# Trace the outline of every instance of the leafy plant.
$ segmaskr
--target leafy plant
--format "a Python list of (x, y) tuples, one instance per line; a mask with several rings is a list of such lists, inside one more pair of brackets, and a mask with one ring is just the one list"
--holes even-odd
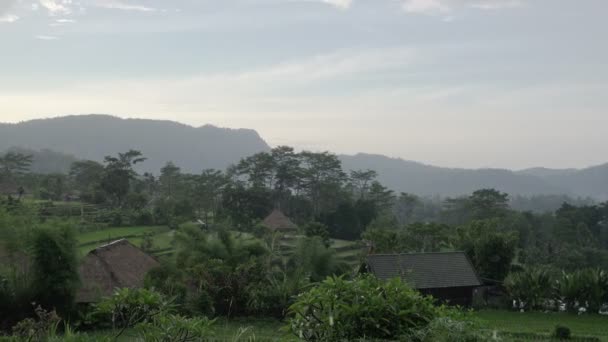
[(13, 328), (13, 335), (25, 341), (45, 341), (51, 337), (56, 336), (61, 319), (54, 310), (50, 311), (44, 310), (39, 304), (34, 310), (37, 318), (27, 318), (16, 324)]
[(415, 330), (425, 327), (433, 320), (443, 314), (442, 309), (434, 306), (432, 298), (423, 296), (398, 279), (382, 282), (372, 276), (366, 275), (349, 281), (339, 277), (328, 278), (307, 292), (300, 294), (296, 301), (289, 309), (291, 316), (289, 326), (292, 332), (299, 337), (307, 341), (329, 341), (365, 339), (395, 339), (410, 334)]
[(173, 305), (168, 301), (164, 299), (162, 295), (157, 292), (146, 289), (135, 289), (123, 288), (118, 290), (110, 297), (104, 299), (96, 305), (92, 313), (94, 320), (102, 324), (110, 324), (115, 333), (116, 338), (123, 334), (126, 329), (134, 327), (138, 324), (152, 321), (157, 316), (168, 313), (173, 309)]
[(505, 286), (511, 298), (521, 304), (527, 309), (534, 310), (541, 309), (551, 296), (551, 278), (549, 273), (543, 269), (532, 268), (519, 272), (511, 273), (505, 280)]
[(212, 336), (212, 326), (216, 320), (210, 320), (205, 317), (199, 318), (188, 318), (177, 315), (163, 313), (154, 317), (151, 321), (138, 324), (136, 329), (141, 340), (151, 342), (180, 342), (199, 341), (207, 339)]

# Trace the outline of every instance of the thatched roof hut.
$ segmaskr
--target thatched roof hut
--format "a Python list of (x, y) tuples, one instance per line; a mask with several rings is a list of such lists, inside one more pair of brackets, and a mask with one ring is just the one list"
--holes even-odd
[(273, 231), (290, 232), (298, 231), (298, 226), (291, 221), (288, 217), (283, 214), (283, 212), (278, 209), (274, 209), (272, 213), (265, 218), (262, 223), (267, 227)]
[(100, 247), (92, 251), (85, 257), (80, 266), (79, 271), (81, 282), (81, 287), (76, 295), (76, 303), (93, 303), (98, 301), (103, 297), (112, 295), (116, 288), (138, 288), (143, 286), (144, 277), (148, 271), (160, 265), (158, 261), (154, 258), (133, 245), (125, 239), (122, 239)]

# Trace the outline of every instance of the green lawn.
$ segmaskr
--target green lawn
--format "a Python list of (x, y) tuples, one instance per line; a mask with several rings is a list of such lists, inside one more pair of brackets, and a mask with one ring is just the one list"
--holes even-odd
[(571, 329), (573, 335), (588, 337), (595, 337), (599, 338), (603, 341), (608, 341), (608, 317), (597, 315), (577, 315), (562, 313), (524, 313), (505, 311), (481, 311), (474, 314), (479, 320), (481, 325), (490, 330), (496, 330), (500, 332), (523, 333), (537, 333), (549, 335), (557, 325), (565, 326)]

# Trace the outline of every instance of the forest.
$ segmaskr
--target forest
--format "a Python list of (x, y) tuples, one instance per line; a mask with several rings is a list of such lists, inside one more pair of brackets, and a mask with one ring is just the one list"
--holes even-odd
[[(480, 189), (464, 197), (425, 197), (396, 192), (381, 183), (375, 170), (346, 170), (337, 155), (327, 152), (298, 152), (286, 145), (245, 157), (225, 170), (207, 169), (195, 174), (182, 171), (179, 166), (169, 161), (156, 173), (137, 173), (137, 166), (146, 163), (146, 156), (136, 149), (105, 157), (104, 161), (74, 160), (68, 173), (39, 173), (32, 170), (32, 156), (24, 152), (8, 152), (0, 157), (0, 326), (6, 340), (96, 340), (191, 341), (211, 339), (256, 340), (255, 332), (235, 328), (222, 335), (220, 327), (248, 318), (271, 319), (284, 329), (274, 340), (338, 341), (345, 340), (428, 341), (484, 341), (488, 340), (533, 339), (571, 337), (567, 326), (552, 326), (549, 331), (527, 333), (496, 328), (478, 317), (486, 310), (521, 311), (531, 315), (547, 311), (567, 318), (583, 315), (595, 320), (608, 310), (608, 202), (568, 201), (568, 197), (514, 197), (494, 189)], [(463, 250), (483, 282), (496, 290), (498, 301), (477, 300), (471, 309), (441, 305), (398, 278), (384, 282), (361, 270), (367, 254), (427, 253)], [(160, 265), (147, 273), (144, 288), (122, 288), (97, 303), (84, 305), (75, 302), (80, 283), (78, 270), (81, 259), (97, 246), (122, 236), (159, 260)], [(279, 209), (299, 227), (296, 234), (289, 237), (271, 230), (261, 222), (275, 209)], [(608, 334), (574, 330), (579, 339), (600, 340)], [(558, 198), (564, 203), (546, 205)]]

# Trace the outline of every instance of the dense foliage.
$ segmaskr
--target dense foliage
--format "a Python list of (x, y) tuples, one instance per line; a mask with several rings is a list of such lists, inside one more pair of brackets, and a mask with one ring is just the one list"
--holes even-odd
[[(292, 332), (305, 341), (352, 341), (361, 339), (374, 340), (413, 340), (432, 341), (431, 335), (439, 332), (435, 329), (426, 330), (433, 324), (439, 324), (438, 318), (449, 320), (452, 313), (449, 309), (434, 306), (432, 298), (423, 296), (398, 279), (383, 282), (371, 276), (362, 276), (350, 281), (339, 277), (328, 278), (315, 287), (299, 295), (297, 300), (290, 308), (291, 317), (289, 323)], [(458, 331), (453, 329), (452, 333), (458, 336)]]
[[(28, 171), (33, 160), (28, 155), (12, 152), (0, 157), (0, 328), (8, 332), (19, 320), (22, 327), (43, 325), (38, 313), (51, 312), (88, 328), (111, 327), (119, 336), (126, 329), (137, 328), (142, 339), (165, 341), (194, 340), (209, 336), (214, 317), (256, 316), (283, 318), (289, 315), (293, 332), (307, 340), (374, 338), (389, 339), (405, 338), (416, 341), (474, 341), (480, 338), (469, 321), (453, 318), (453, 311), (434, 307), (431, 301), (397, 280), (384, 283), (368, 276), (352, 279), (364, 253), (394, 253), (464, 251), (484, 281), (504, 285), (509, 296), (522, 310), (557, 310), (599, 312), (608, 300), (608, 243), (608, 203), (563, 203), (553, 212), (516, 211), (511, 205), (527, 201), (493, 189), (482, 189), (460, 198), (423, 198), (407, 193), (397, 194), (379, 183), (374, 170), (344, 170), (339, 158), (331, 153), (296, 152), (290, 147), (281, 146), (243, 159), (225, 171), (208, 169), (196, 174), (185, 173), (170, 161), (156, 175), (136, 173), (136, 168), (147, 159), (136, 149), (105, 158), (103, 162), (75, 161), (67, 174), (36, 174)], [(104, 241), (105, 228), (123, 229), (134, 224), (146, 229), (159, 225), (166, 240), (161, 248), (151, 232), (128, 238), (139, 238), (138, 245), (147, 252), (161, 256), (161, 266), (148, 272), (143, 290), (122, 289), (94, 307), (75, 311), (74, 299), (78, 286), (78, 233), (101, 232), (99, 239), (87, 242), (93, 246)], [(274, 208), (279, 208), (301, 228), (293, 232), (274, 231), (261, 222)], [(346, 243), (356, 247), (355, 253), (340, 255)]]

